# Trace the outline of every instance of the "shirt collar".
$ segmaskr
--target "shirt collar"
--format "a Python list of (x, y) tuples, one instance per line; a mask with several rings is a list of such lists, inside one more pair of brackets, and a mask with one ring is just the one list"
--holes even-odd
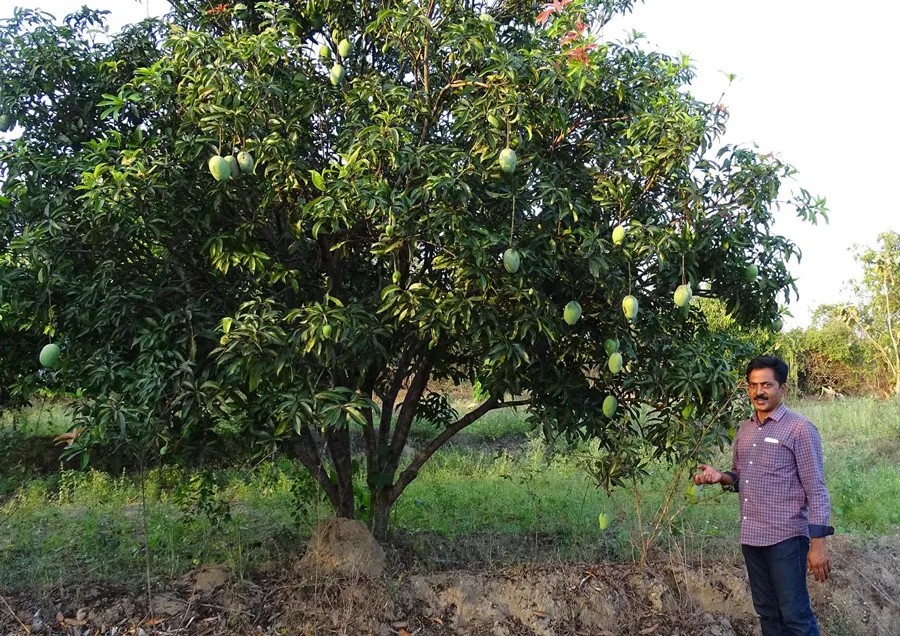
[(775, 410), (768, 415), (764, 421), (760, 423), (758, 419), (756, 411), (751, 415), (751, 420), (760, 426), (771, 420), (779, 422), (785, 414), (788, 408), (782, 402)]

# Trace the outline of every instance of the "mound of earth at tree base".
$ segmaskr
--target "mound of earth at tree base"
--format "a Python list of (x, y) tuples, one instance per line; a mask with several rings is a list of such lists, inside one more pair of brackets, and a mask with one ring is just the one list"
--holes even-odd
[[(102, 634), (334, 634), (387, 636), (436, 635), (510, 636), (533, 635), (747, 636), (760, 634), (741, 565), (732, 563), (705, 563), (701, 566), (656, 562), (642, 569), (635, 564), (574, 564), (508, 567), (490, 571), (460, 570), (431, 573), (391, 567), (379, 578), (320, 576), (270, 565), (252, 576), (215, 586), (198, 585), (206, 570), (194, 572), (153, 591), (154, 619), (148, 619), (146, 596), (88, 585), (74, 589), (57, 589), (40, 596), (3, 592), (5, 604), (0, 611), (0, 634)], [(834, 576), (826, 585), (810, 584), (823, 635), (854, 634), (880, 636), (900, 634), (900, 536), (888, 536), (861, 542), (839, 537), (832, 542)]]

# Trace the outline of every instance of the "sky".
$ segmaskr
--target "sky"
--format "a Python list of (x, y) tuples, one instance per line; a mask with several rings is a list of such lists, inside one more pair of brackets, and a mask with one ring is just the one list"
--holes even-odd
[[(698, 73), (691, 93), (705, 101), (716, 101), (725, 91), (723, 101), (730, 113), (726, 143), (757, 143), (763, 153), (773, 152), (799, 171), (794, 184), (827, 199), (830, 223), (813, 226), (797, 219), (785, 210), (776, 215), (775, 231), (793, 240), (804, 254), (800, 265), (793, 260), (789, 268), (797, 279), (800, 298), (789, 306), (794, 318), (785, 320), (786, 328), (806, 325), (813, 310), (821, 304), (845, 301), (851, 297), (846, 281), (862, 274), (850, 251), (855, 244), (875, 247), (878, 234), (888, 230), (900, 231), (900, 213), (887, 188), (895, 176), (896, 162), (893, 155), (900, 146), (900, 120), (895, 115), (894, 61), (897, 55), (895, 29), (900, 23), (900, 4), (889, 2), (867, 2), (852, 6), (832, 0), (645, 0), (632, 14), (616, 18), (603, 29), (605, 39), (620, 39), (633, 28), (645, 34), (647, 45), (667, 54), (689, 54)], [(734, 73), (738, 77), (730, 87), (724, 73)]]
[[(827, 200), (830, 221), (814, 226), (797, 220), (786, 208), (776, 215), (775, 231), (793, 240), (804, 254), (801, 263), (790, 262), (790, 271), (798, 278), (799, 300), (792, 300), (785, 328), (807, 325), (812, 312), (818, 305), (849, 300), (848, 280), (861, 275), (851, 251), (854, 245), (875, 246), (878, 234), (887, 230), (900, 231), (900, 214), (887, 189), (895, 175), (894, 153), (900, 146), (900, 118), (895, 117), (893, 61), (898, 51), (894, 31), (900, 20), (900, 4), (886, 1), (860, 3), (852, 7), (836, 0), (646, 0), (630, 14), (617, 17), (605, 27), (602, 37), (611, 40), (623, 39), (632, 29), (645, 33), (645, 45), (670, 54), (689, 54), (697, 71), (691, 93), (704, 101), (717, 102), (721, 94), (730, 114), (725, 142), (741, 144), (757, 143), (761, 153), (773, 152), (800, 171), (791, 187), (802, 187)], [(165, 0), (85, 0), (89, 6), (111, 10), (110, 21), (113, 30), (149, 15), (161, 15), (167, 7)], [(83, 3), (67, 0), (5, 0), (0, 11), (0, 18), (10, 16), (13, 6), (40, 8), (59, 17)], [(737, 79), (729, 86), (725, 73), (736, 73)]]

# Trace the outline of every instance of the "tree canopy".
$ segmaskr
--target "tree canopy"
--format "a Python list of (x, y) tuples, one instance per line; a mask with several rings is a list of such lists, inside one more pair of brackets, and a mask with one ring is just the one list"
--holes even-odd
[[(718, 299), (736, 324), (772, 328), (795, 286), (786, 264), (799, 254), (793, 242), (772, 232), (773, 212), (782, 203), (815, 222), (825, 204), (805, 191), (781, 192), (794, 169), (770, 154), (721, 143), (728, 110), (690, 95), (691, 62), (642, 49), (639, 40), (605, 41), (590, 34), (631, 4), (630, 0), (577, 0), (541, 6), (523, 2), (318, 0), (222, 4), (177, 0), (166, 19), (144, 21), (108, 38), (96, 36), (103, 16), (86, 9), (58, 23), (43, 14), (21, 10), (0, 28), (0, 111), (15, 132), (0, 140), (0, 336), (36, 350), (0, 363), (41, 381), (79, 389), (76, 453), (139, 441), (144, 449), (196, 460), (228, 438), (261, 450), (277, 449), (301, 459), (342, 516), (370, 510), (376, 534), (385, 534), (391, 506), (430, 456), (458, 431), (493, 409), (519, 405), (549, 436), (598, 439), (608, 458), (600, 473), (610, 487), (639, 470), (635, 439), (655, 456), (678, 456), (704, 439), (722, 439), (731, 423), (727, 406), (745, 350), (726, 334), (711, 328), (692, 296)], [(472, 412), (460, 415), (434, 386), (436, 380), (479, 382), (487, 398)], [(444, 429), (407, 459), (402, 454), (415, 417), (440, 422)], [(58, 343), (63, 353), (53, 371), (39, 371), (36, 344)], [(351, 440), (361, 438), (364, 468), (356, 466)], [(353, 489), (362, 469), (367, 487)]]

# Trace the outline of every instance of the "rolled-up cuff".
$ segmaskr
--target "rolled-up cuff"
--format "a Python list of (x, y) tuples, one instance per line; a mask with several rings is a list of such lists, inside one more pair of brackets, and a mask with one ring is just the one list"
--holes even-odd
[(809, 524), (809, 534), (810, 538), (822, 538), (833, 535), (835, 531), (832, 526), (824, 525), (819, 525)]
[(739, 480), (737, 474), (733, 472), (729, 471), (725, 471), (723, 474), (729, 475), (732, 480), (732, 486), (722, 486), (726, 490), (737, 492), (739, 491)]

